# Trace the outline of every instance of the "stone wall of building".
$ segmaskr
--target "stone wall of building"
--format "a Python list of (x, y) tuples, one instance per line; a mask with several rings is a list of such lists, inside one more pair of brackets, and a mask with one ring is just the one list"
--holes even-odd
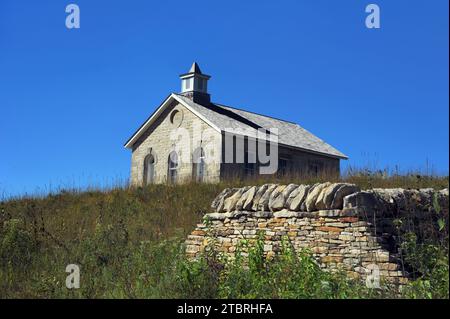
[[(287, 147), (283, 145), (278, 145), (278, 166), (279, 170), (273, 175), (279, 175), (277, 174), (292, 176), (292, 175), (301, 176), (314, 176), (319, 175), (334, 176), (339, 176), (340, 170), (340, 159), (332, 157), (313, 153), (298, 149)], [(238, 178), (249, 175), (246, 169), (246, 165), (243, 163), (226, 163), (223, 158), (221, 168), (221, 177), (225, 179), (230, 178)], [(259, 175), (267, 178), (268, 174), (260, 174), (258, 163), (256, 163), (254, 167), (254, 172), (251, 176), (256, 177)], [(243, 155), (247, 150), (247, 143), (246, 141), (242, 143), (244, 147), (242, 151)], [(283, 168), (281, 164), (284, 159), (287, 165)], [(225, 154), (225, 146), (222, 144), (222, 154)], [(257, 144), (255, 152), (258, 152), (258, 146)], [(235, 139), (234, 149), (236, 149), (236, 141)]]
[[(169, 154), (173, 151), (177, 151), (180, 158), (188, 154), (190, 160), (181, 162), (178, 169), (178, 180), (181, 182), (192, 178), (192, 155), (195, 149), (200, 146), (200, 141), (203, 145), (208, 144), (208, 150), (214, 151), (220, 154), (221, 150), (221, 134), (211, 129), (209, 125), (200, 119), (184, 106), (178, 103), (175, 103), (166, 109), (143, 135), (138, 140), (133, 146), (131, 162), (131, 184), (135, 186), (139, 186), (143, 185), (144, 173), (144, 161), (147, 155), (152, 153), (156, 159), (155, 168), (155, 183), (167, 183), (168, 163)], [(205, 181), (212, 182), (217, 182), (220, 178), (220, 163), (207, 163), (205, 173)], [(170, 134), (179, 127), (185, 129), (187, 133), (184, 138), (188, 138), (190, 140), (171, 141)], [(170, 116), (174, 110), (179, 112), (179, 120), (175, 123), (171, 122)], [(211, 144), (215, 150), (211, 150)]]
[(258, 236), (264, 236), (264, 254), (270, 259), (280, 251), (283, 238), (289, 242), (297, 251), (306, 248), (310, 250), (320, 266), (327, 270), (344, 269), (350, 276), (364, 278), (370, 275), (379, 275), (381, 280), (397, 284), (404, 284), (410, 276), (408, 266), (403, 263), (400, 257), (399, 248), (402, 233), (408, 231), (416, 232), (420, 241), (429, 236), (445, 236), (437, 228), (437, 220), (443, 218), (448, 226), (448, 189), (437, 191), (430, 189), (413, 190), (397, 189), (376, 189), (361, 191), (356, 185), (337, 183), (325, 183), (312, 185), (278, 185), (272, 184), (223, 190), (212, 203), (213, 212), (205, 215), (205, 219), (188, 237), (186, 244), (186, 254), (192, 258), (199, 257), (213, 237), (216, 250), (233, 257), (237, 247), (242, 240), (255, 241)]

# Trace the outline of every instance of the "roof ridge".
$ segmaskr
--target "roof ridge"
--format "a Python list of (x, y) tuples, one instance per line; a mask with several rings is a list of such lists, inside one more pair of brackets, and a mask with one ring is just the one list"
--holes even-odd
[[(252, 127), (255, 129), (263, 128), (265, 128), (260, 125), (243, 116), (232, 111), (224, 108), (222, 107), (218, 107), (218, 105), (214, 103), (210, 103), (209, 105), (205, 105), (190, 101), (192, 103), (209, 110), (213, 112), (221, 114), (232, 118), (235, 120)], [(177, 94), (179, 96), (183, 98), (183, 99), (187, 99), (185, 96)]]
[(248, 113), (254, 114), (256, 115), (265, 117), (277, 120), (283, 122), (292, 123), (290, 124), (300, 125), (297, 123), (292, 121), (286, 120), (271, 116), (255, 112), (246, 110), (241, 108), (234, 107), (227, 105), (222, 104), (213, 102), (210, 103), (217, 105), (218, 106), (234, 109)]

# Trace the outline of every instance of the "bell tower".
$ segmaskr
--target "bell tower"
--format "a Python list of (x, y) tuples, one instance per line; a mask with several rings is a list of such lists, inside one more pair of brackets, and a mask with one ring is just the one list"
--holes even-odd
[(207, 89), (207, 83), (210, 78), (210, 76), (202, 73), (198, 64), (194, 62), (191, 67), (188, 73), (180, 75), (181, 83), (181, 94), (191, 99), (196, 103), (205, 105), (209, 105), (210, 101), (210, 96)]

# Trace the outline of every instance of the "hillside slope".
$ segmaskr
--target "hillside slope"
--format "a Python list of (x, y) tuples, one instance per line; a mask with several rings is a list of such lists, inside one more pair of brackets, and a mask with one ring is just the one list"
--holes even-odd
[[(263, 183), (267, 181), (246, 182), (237, 181), (215, 184), (157, 185), (140, 188), (121, 188), (105, 191), (63, 191), (43, 197), (28, 197), (4, 200), (0, 204), (0, 298), (33, 297), (46, 298), (59, 297), (106, 298), (111, 297), (128, 298), (139, 297), (146, 298), (205, 297), (232, 296), (219, 289), (217, 269), (211, 268), (211, 264), (187, 265), (182, 253), (180, 244), (205, 214), (211, 211), (211, 201), (224, 187)], [(345, 181), (358, 184), (361, 188), (378, 187), (405, 187), (414, 188), (433, 187), (438, 190), (448, 186), (448, 177), (419, 177), (411, 175), (385, 178), (363, 176), (346, 178)], [(82, 273), (82, 288), (77, 290), (69, 290), (65, 287), (66, 265), (74, 263), (80, 265)], [(349, 292), (343, 288), (329, 295), (321, 296), (315, 295), (316, 290), (306, 297), (343, 297)], [(281, 297), (265, 291), (260, 297)], [(168, 271), (169, 265), (178, 270)], [(293, 180), (275, 181), (287, 183)], [(318, 180), (302, 180), (311, 183)]]

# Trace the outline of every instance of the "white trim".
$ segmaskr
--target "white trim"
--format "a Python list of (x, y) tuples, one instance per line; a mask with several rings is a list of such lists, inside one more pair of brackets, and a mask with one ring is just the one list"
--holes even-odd
[(125, 148), (130, 149), (137, 140), (149, 127), (161, 114), (170, 104), (171, 100), (176, 100), (190, 111), (220, 133), (222, 133), (220, 129), (210, 121), (189, 106), (189, 104), (175, 94), (172, 93), (161, 105), (147, 121), (142, 126), (129, 140), (125, 145)]
[(181, 74), (180, 79), (185, 79), (191, 77), (195, 77), (193, 76), (203, 78), (207, 80), (211, 79), (210, 78), (210, 76), (196, 73), (187, 73), (189, 74), (182, 75)]

